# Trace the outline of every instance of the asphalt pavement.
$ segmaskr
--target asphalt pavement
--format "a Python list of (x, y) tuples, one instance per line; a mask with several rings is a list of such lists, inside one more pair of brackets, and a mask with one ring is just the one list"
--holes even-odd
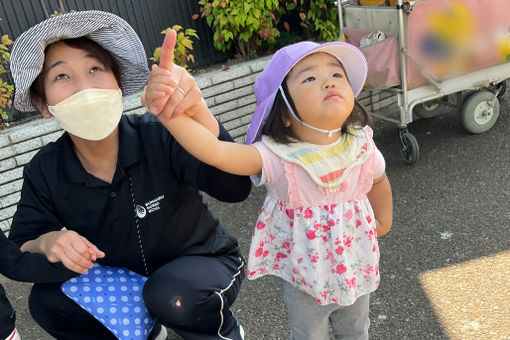
[[(370, 315), (371, 321), (370, 338), (376, 340), (413, 339), (510, 340), (510, 186), (510, 97), (507, 93), (501, 100), (501, 112), (497, 123), (490, 131), (479, 135), (468, 134), (462, 127), (455, 109), (446, 106), (436, 118), (418, 120), (409, 125), (409, 131), (415, 135), (420, 146), (420, 160), (412, 166), (403, 163), (400, 153), (396, 124), (377, 119), (374, 130), (375, 142), (385, 157), (394, 199), (394, 223), (391, 232), (379, 239), (381, 256), (381, 285), (371, 297)], [(281, 300), (279, 280), (273, 277), (266, 277), (253, 281), (245, 280), (233, 309), (244, 327), (247, 340), (264, 339), (273, 340), (290, 338), (285, 307)], [(209, 198), (210, 206), (230, 232), (239, 239), (244, 255), (248, 252), (252, 230), (265, 195), (265, 189), (256, 188), (245, 202), (234, 204), (224, 204)], [(18, 314), (18, 329), (25, 340), (52, 339), (31, 320), (27, 306), (30, 284), (19, 283), (0, 277)], [(180, 339), (173, 332), (169, 332), (168, 340)]]

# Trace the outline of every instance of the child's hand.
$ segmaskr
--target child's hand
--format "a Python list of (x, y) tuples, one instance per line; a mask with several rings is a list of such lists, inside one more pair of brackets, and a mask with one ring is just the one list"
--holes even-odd
[(172, 116), (184, 113), (192, 116), (198, 113), (209, 112), (200, 90), (196, 84), (195, 79), (183, 68), (173, 63), (174, 53), (174, 49), (176, 41), (176, 31), (170, 30), (165, 37), (160, 54), (160, 66), (153, 66), (149, 80), (142, 96), (142, 104), (152, 113), (158, 116), (159, 120), (163, 123), (167, 122)]

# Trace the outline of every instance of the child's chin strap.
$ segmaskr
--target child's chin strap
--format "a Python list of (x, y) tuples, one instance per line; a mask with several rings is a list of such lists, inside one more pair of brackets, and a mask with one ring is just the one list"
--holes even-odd
[(342, 130), (342, 127), (336, 129), (330, 130), (321, 129), (310, 125), (300, 120), (295, 113), (287, 99), (287, 98), (282, 87), (280, 85), (279, 90), (289, 110), (292, 115), (298, 122), (307, 127), (314, 130), (328, 134), (328, 137), (332, 137), (332, 133), (338, 132)]

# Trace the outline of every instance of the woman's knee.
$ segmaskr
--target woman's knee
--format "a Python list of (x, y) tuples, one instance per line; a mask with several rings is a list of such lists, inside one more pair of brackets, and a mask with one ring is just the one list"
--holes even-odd
[(182, 327), (189, 323), (197, 313), (197, 301), (199, 298), (193, 283), (172, 278), (153, 275), (147, 281), (144, 286), (143, 293), (143, 298), (147, 308), (160, 322), (168, 327), (173, 326), (177, 326)]

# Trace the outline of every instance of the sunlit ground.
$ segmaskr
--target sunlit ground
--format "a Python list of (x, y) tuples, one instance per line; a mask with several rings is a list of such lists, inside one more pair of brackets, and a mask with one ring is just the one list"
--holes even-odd
[(472, 260), (455, 265), (425, 272), (419, 275), (419, 280), (448, 337), (453, 340), (475, 340), (510, 339), (510, 251)]

